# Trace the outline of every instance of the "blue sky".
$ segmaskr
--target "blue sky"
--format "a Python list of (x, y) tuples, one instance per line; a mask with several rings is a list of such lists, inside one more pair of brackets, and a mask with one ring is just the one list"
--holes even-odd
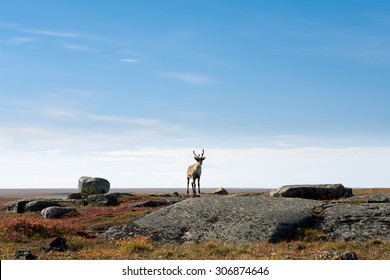
[(205, 187), (277, 187), (281, 184), (340, 182), (352, 187), (389, 186), (390, 178), (385, 166), (390, 164), (389, 104), (390, 100), (390, 0), (368, 1), (198, 1), (187, 0), (177, 1), (41, 1), (2, 0), (0, 4), (0, 139), (0, 187), (75, 187), (79, 176), (87, 175), (107, 177), (115, 187), (181, 187), (185, 182), (185, 168), (193, 162), (192, 150), (206, 149), (203, 179)]

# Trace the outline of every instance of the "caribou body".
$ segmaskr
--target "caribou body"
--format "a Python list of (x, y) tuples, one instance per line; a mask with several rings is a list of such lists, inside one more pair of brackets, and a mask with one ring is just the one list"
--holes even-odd
[(202, 170), (201, 165), (202, 167), (202, 163), (205, 159), (205, 157), (203, 157), (204, 153), (204, 151), (202, 148), (202, 154), (196, 155), (195, 151), (192, 152), (195, 156), (194, 158), (197, 162), (194, 164), (188, 167), (187, 172), (187, 194), (189, 194), (189, 184), (190, 180), (192, 180), (191, 184), (193, 192), (193, 196), (196, 196), (196, 179), (198, 182), (198, 195), (200, 195), (200, 179)]

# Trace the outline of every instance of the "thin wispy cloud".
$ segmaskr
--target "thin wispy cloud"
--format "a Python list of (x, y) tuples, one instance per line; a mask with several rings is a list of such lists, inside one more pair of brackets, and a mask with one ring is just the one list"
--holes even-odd
[(117, 43), (119, 42), (114, 41), (105, 37), (101, 37), (82, 33), (69, 31), (65, 31), (41, 28), (30, 28), (22, 27), (16, 24), (12, 23), (0, 22), (0, 27), (1, 27), (19, 32), (26, 34), (44, 37), (51, 37), (61, 39), (80, 39), (100, 41), (106, 42)]
[(127, 64), (138, 64), (142, 62), (140, 59), (132, 58), (123, 58), (125, 59), (121, 59), (120, 62)]
[(75, 113), (72, 111), (61, 109), (47, 109), (45, 113), (53, 117), (57, 117), (66, 118), (75, 117)]
[(80, 37), (80, 34), (75, 33), (71, 32), (67, 32), (50, 30), (38, 29), (20, 28), (19, 30), (29, 34), (40, 35), (55, 37), (66, 38), (75, 38)]
[(92, 120), (95, 120), (105, 122), (121, 124), (125, 124), (141, 126), (154, 126), (159, 125), (162, 123), (160, 121), (156, 119), (146, 118), (129, 118), (112, 115), (103, 115), (87, 114), (85, 116)]
[(22, 44), (26, 44), (35, 42), (40, 41), (36, 38), (34, 37), (15, 37), (8, 39), (7, 43), (17, 45)]
[(186, 72), (165, 72), (164, 71), (163, 76), (170, 79), (194, 85), (198, 85), (203, 86), (210, 85), (214, 83), (214, 80), (210, 77), (209, 76), (192, 73)]
[(290, 134), (280, 134), (282, 135), (277, 135), (274, 137), (281, 139), (295, 139), (301, 137), (300, 135)]
[(76, 44), (67, 44), (63, 46), (66, 49), (79, 52), (94, 53), (98, 53), (98, 50), (82, 45)]
[(82, 89), (74, 89), (71, 88), (67, 89), (61, 89), (57, 91), (60, 93), (62, 93), (67, 95), (84, 96), (82, 97), (93, 96), (97, 94), (95, 91), (94, 91)]

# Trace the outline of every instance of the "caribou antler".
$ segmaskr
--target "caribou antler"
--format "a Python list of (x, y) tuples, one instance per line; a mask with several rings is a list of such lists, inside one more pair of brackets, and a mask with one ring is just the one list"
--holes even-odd
[(204, 154), (204, 149), (202, 149), (202, 154), (197, 155), (194, 150), (193, 153), (195, 156), (195, 157), (200, 158), (202, 158)]

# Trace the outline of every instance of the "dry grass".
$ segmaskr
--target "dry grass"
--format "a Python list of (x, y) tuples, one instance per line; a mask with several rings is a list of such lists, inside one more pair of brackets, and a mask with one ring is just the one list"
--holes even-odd
[[(259, 259), (276, 260), (299, 259), (321, 259), (326, 252), (333, 251), (354, 251), (360, 259), (377, 260), (383, 259), (390, 260), (390, 241), (376, 240), (371, 240), (364, 242), (325, 242), (324, 233), (314, 230), (306, 230), (304, 239), (300, 241), (282, 242), (275, 244), (263, 242), (232, 244), (227, 244), (212, 240), (198, 244), (166, 245), (158, 246), (154, 244), (146, 237), (140, 237), (123, 240), (107, 241), (96, 238), (95, 233), (102, 231), (111, 226), (131, 220), (156, 210), (156, 208), (134, 208), (129, 206), (129, 202), (152, 199), (146, 196), (139, 196), (135, 197), (122, 197), (120, 205), (115, 207), (73, 206), (77, 208), (80, 214), (75, 216), (69, 216), (59, 220), (44, 219), (37, 213), (28, 213), (20, 214), (0, 212), (0, 259), (13, 259), (18, 249), (29, 248), (40, 259), (60, 259), (64, 260), (69, 259), (168, 259), (208, 260), (215, 259)], [(68, 250), (64, 252), (52, 252), (46, 253), (43, 249), (58, 235), (64, 236), (68, 242)], [(361, 189), (353, 191), (356, 195), (360, 195), (381, 192), (390, 192), (390, 189)], [(0, 205), (4, 205), (10, 200), (2, 199)]]

